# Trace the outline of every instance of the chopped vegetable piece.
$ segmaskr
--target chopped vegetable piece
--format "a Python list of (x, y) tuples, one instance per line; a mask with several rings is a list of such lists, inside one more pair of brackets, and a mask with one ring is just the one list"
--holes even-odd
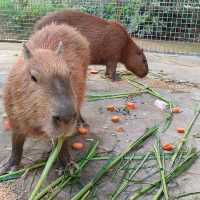
[(116, 123), (120, 121), (120, 117), (116, 115), (115, 115), (113, 116), (112, 117), (112, 122)]

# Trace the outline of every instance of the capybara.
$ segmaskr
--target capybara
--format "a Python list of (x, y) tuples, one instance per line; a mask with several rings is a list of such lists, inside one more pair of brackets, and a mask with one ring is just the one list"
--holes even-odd
[(77, 122), (79, 118), (81, 105), (84, 97), (86, 80), (87, 68), (90, 59), (89, 44), (86, 38), (73, 28), (67, 25), (58, 25), (52, 24), (45, 27), (31, 36), (27, 43), (23, 47), (23, 51), (16, 63), (11, 70), (9, 74), (5, 89), (4, 97), (5, 109), (12, 128), (12, 152), (8, 163), (3, 167), (1, 172), (7, 171), (17, 167), (20, 163), (23, 151), (23, 147), (25, 140), (28, 136), (39, 137), (44, 137), (51, 138), (56, 140), (60, 135), (65, 135), (66, 139), (61, 150), (60, 159), (65, 167), (70, 158), (68, 157), (69, 153), (67, 147), (67, 137), (72, 135)]
[(40, 19), (35, 25), (34, 30), (38, 30), (47, 25), (53, 22), (57, 24), (61, 24), (65, 23), (75, 27), (87, 38), (90, 44), (91, 55), (91, 59), (90, 64), (97, 64), (106, 65), (106, 76), (110, 77), (113, 81), (116, 80), (116, 71), (117, 63), (119, 62), (125, 65), (127, 69), (135, 74), (140, 77), (145, 77), (148, 72), (148, 66), (146, 57), (142, 49), (136, 45), (136, 44), (131, 38), (125, 28), (120, 24), (116, 22), (112, 21), (107, 21), (98, 17), (84, 13), (74, 10), (64, 10), (58, 11), (51, 12), (45, 16)]

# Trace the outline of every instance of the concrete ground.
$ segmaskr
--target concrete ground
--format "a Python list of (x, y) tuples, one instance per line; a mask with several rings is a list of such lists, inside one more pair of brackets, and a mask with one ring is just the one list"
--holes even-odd
[[(148, 77), (142, 80), (137, 80), (145, 83), (154, 88), (167, 98), (171, 99), (174, 103), (182, 108), (183, 112), (175, 115), (172, 124), (166, 133), (158, 133), (161, 139), (161, 143), (170, 143), (175, 144), (182, 136), (175, 131), (176, 127), (186, 127), (192, 117), (193, 112), (200, 100), (200, 69), (199, 65), (200, 61), (200, 57), (194, 56), (172, 55), (153, 53), (146, 53), (148, 59), (150, 70)], [(117, 124), (113, 124), (110, 119), (113, 114), (106, 111), (106, 107), (109, 103), (121, 108), (128, 99), (118, 99), (102, 100), (94, 102), (85, 102), (82, 113), (90, 125), (91, 134), (86, 137), (88, 138), (98, 138), (101, 142), (99, 151), (109, 151), (114, 150), (115, 153), (119, 152), (126, 148), (129, 143), (142, 135), (146, 127), (150, 127), (157, 123), (163, 124), (164, 120), (164, 113), (154, 105), (156, 98), (146, 94), (135, 96), (133, 99), (138, 108), (130, 112), (130, 115), (119, 114), (122, 120)], [(100, 71), (95, 75), (89, 73), (88, 82), (88, 93), (95, 92), (99, 94), (103, 92), (121, 93), (127, 91), (135, 91), (135, 89), (125, 81), (119, 81), (114, 83), (109, 80), (102, 78), (105, 67), (99, 66), (90, 66), (90, 69), (94, 68)], [(193, 192), (200, 191), (200, 160), (198, 159), (192, 167), (186, 172), (169, 185), (172, 196), (183, 192)], [(0, 108), (0, 114), (4, 113), (2, 101), (2, 89), (4, 85), (6, 77), (11, 66), (15, 63), (22, 44), (6, 43), (0, 43), (0, 87), (1, 91)], [(22, 163), (27, 164), (38, 159), (46, 152), (49, 147), (46, 141), (29, 139), (25, 145), (24, 156)], [(6, 185), (11, 184), (12, 191), (18, 196), (18, 199), (26, 199), (28, 192), (30, 195), (30, 190), (36, 182), (38, 178), (38, 172), (34, 172), (25, 179), (12, 182)], [(99, 184), (96, 191), (96, 197), (91, 198), (100, 200), (109, 199), (109, 195), (115, 190), (116, 184), (119, 180), (118, 176), (113, 177), (113, 174), (108, 174)], [(3, 163), (5, 159), (7, 159), (11, 149), (9, 132), (5, 132), (1, 125), (0, 134), (0, 159)], [(103, 163), (91, 161), (87, 167), (81, 175), (81, 184), (85, 184), (91, 179)], [(192, 130), (190, 137), (190, 143), (200, 150), (200, 118)], [(121, 200), (126, 200), (132, 191), (142, 186), (137, 184), (133, 184), (118, 198)], [(148, 168), (144, 170), (136, 176), (137, 180), (150, 174), (157, 169), (155, 165), (154, 168)], [(70, 192), (66, 189), (55, 199), (69, 199)], [(141, 151), (142, 153), (152, 149), (152, 144), (155, 138), (145, 144)], [(74, 137), (71, 141), (81, 141), (88, 145), (86, 138)], [(52, 172), (47, 181), (53, 180), (56, 176), (56, 172)], [(126, 131), (120, 134), (115, 130), (119, 127), (123, 127)], [(200, 199), (200, 196), (191, 196), (184, 199)], [(79, 191), (79, 186), (72, 190), (72, 193)], [(120, 66), (117, 71), (122, 71), (125, 69)], [(150, 195), (142, 199), (153, 199)], [(154, 180), (156, 176), (150, 179), (150, 181)], [(1, 183), (0, 187), (4, 187)], [(35, 180), (32, 179), (36, 176)]]

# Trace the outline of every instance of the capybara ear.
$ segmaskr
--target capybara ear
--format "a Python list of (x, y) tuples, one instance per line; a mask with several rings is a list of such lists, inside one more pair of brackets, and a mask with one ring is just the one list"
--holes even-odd
[(55, 52), (56, 52), (57, 55), (61, 55), (61, 57), (64, 53), (64, 46), (62, 41), (60, 41)]
[(30, 51), (26, 45), (25, 44), (24, 42), (23, 45), (23, 49), (24, 57), (26, 60), (31, 58), (32, 56), (31, 52)]

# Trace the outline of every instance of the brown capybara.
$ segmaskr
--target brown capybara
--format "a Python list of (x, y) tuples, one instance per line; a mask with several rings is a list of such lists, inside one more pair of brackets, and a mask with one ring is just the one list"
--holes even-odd
[(7, 164), (1, 169), (1, 173), (17, 167), (20, 163), (23, 151), (23, 146), (27, 136), (40, 137), (42, 136), (54, 139), (58, 138), (61, 134), (66, 136), (66, 140), (61, 151), (60, 158), (65, 167), (69, 159), (67, 145), (67, 137), (73, 134), (74, 129), (79, 118), (81, 105), (84, 97), (86, 80), (87, 67), (90, 59), (89, 44), (86, 38), (84, 37), (72, 27), (65, 25), (58, 25), (52, 24), (45, 27), (31, 36), (27, 43), (23, 47), (23, 51), (17, 62), (10, 72), (6, 83), (4, 97), (5, 109), (12, 128), (12, 151), (11, 156)]
[(111, 80), (116, 80), (116, 71), (117, 63), (119, 62), (125, 65), (127, 69), (135, 74), (140, 77), (146, 76), (148, 72), (148, 66), (146, 57), (143, 52), (143, 50), (138, 47), (128, 34), (125, 28), (120, 24), (116, 22), (111, 21), (107, 21), (98, 17), (94, 16), (88, 14), (73, 10), (65, 10), (61, 11), (51, 12), (40, 19), (36, 24), (34, 28), (35, 31), (40, 29), (45, 26), (53, 22), (57, 24), (61, 24), (65, 23), (75, 27), (87, 38), (90, 44), (91, 55), (91, 59), (90, 64), (99, 64), (106, 65), (106, 75), (113, 79)]

